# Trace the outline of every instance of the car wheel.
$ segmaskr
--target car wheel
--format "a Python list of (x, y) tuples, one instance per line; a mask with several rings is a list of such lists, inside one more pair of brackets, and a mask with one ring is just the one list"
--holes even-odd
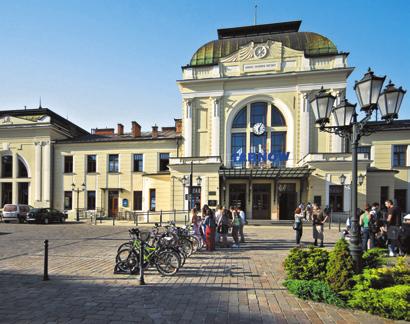
[(48, 218), (44, 218), (44, 222), (43, 220), (44, 224), (49, 224), (49, 222)]

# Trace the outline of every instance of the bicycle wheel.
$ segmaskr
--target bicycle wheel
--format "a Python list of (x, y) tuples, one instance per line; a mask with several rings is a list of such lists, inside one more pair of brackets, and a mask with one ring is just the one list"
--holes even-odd
[(180, 264), (179, 257), (177, 253), (173, 251), (167, 250), (168, 251), (163, 251), (158, 253), (155, 263), (157, 269), (159, 273), (165, 276), (171, 276), (176, 274), (179, 269)]
[(200, 247), (200, 243), (198, 238), (197, 237), (192, 235), (192, 236), (189, 237), (193, 247), (193, 253), (197, 252), (198, 251)]
[(117, 253), (115, 261), (119, 269), (123, 271), (128, 271), (132, 274), (138, 272), (139, 270), (139, 254), (131, 248), (124, 248)]
[(122, 244), (118, 247), (117, 252), (118, 252), (125, 247), (128, 248), (132, 248), (132, 242), (130, 241), (131, 242), (126, 242)]
[(184, 252), (188, 257), (192, 254), (193, 250), (193, 245), (191, 241), (185, 238), (181, 238), (183, 239), (180, 239), (180, 243), (182, 248)]

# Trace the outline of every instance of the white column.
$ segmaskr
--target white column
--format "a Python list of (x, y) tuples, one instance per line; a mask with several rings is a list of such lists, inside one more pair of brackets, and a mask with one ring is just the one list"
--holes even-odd
[(329, 205), (329, 194), (330, 190), (329, 189), (331, 181), (331, 174), (326, 174), (325, 177), (325, 197), (324, 201), (325, 203), (323, 205), (323, 201), (321, 207), (324, 208)]
[(299, 160), (305, 157), (309, 152), (310, 130), (310, 110), (309, 103), (307, 99), (307, 95), (305, 93), (301, 93), (300, 96), (300, 149), (300, 153)]
[(214, 97), (216, 98), (212, 98), (213, 103), (212, 132), (212, 140), (211, 155), (214, 156), (219, 156), (220, 154), (220, 98), (218, 97)]
[(192, 100), (188, 99), (183, 103), (185, 104), (184, 111), (184, 156), (187, 157), (191, 157), (192, 155)]
[(42, 143), (40, 142), (35, 142), (35, 172), (34, 176), (35, 182), (35, 201), (39, 202), (41, 199), (42, 178)]
[(17, 204), (18, 202), (18, 183), (15, 181), (18, 177), (18, 158), (17, 154), (13, 152), (12, 155), (12, 176), (13, 180), (12, 185), (12, 202), (13, 204)]
[(43, 161), (44, 161), (42, 169), (43, 171), (43, 198), (46, 203), (50, 203), (51, 179), (51, 172), (50, 168), (51, 168), (50, 142), (46, 142), (44, 143), (43, 156)]
[[(341, 137), (336, 134), (331, 134), (332, 138), (331, 152), (334, 153), (338, 153), (342, 152), (342, 144), (343, 142), (342, 137)], [(339, 105), (341, 100), (341, 96), (342, 94), (341, 92), (337, 92), (336, 95), (337, 96), (336, 98), (335, 105)], [(334, 124), (334, 121), (333, 122)]]

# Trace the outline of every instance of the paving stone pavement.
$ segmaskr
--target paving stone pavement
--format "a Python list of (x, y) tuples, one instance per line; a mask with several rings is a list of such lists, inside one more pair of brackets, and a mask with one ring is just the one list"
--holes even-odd
[[(392, 322), (363, 312), (347, 310), (328, 305), (304, 301), (289, 294), (282, 286), (284, 275), (282, 263), (294, 243), (294, 232), (291, 228), (262, 226), (246, 226), (246, 243), (239, 249), (220, 249), (214, 252), (200, 252), (188, 259), (184, 267), (174, 277), (162, 277), (154, 269), (146, 272), (146, 286), (138, 286), (137, 276), (113, 275), (114, 259), (117, 247), (128, 238), (128, 227), (81, 224), (35, 225), (0, 223), (0, 323), (208, 323), (388, 323)], [(50, 281), (42, 282), (43, 260), (43, 239), (49, 239), (49, 271)], [(336, 230), (327, 230), (325, 234), (328, 242), (327, 247), (332, 247), (338, 235)], [(304, 238), (308, 244), (311, 238), (311, 229), (305, 226)]]

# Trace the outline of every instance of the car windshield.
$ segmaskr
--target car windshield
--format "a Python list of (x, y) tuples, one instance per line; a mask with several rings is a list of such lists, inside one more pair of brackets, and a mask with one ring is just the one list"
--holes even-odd
[(36, 213), (36, 212), (40, 212), (42, 210), (39, 208), (33, 208), (29, 211)]
[(4, 211), (7, 212), (12, 212), (17, 211), (17, 206), (15, 205), (10, 204), (6, 204), (4, 207)]

